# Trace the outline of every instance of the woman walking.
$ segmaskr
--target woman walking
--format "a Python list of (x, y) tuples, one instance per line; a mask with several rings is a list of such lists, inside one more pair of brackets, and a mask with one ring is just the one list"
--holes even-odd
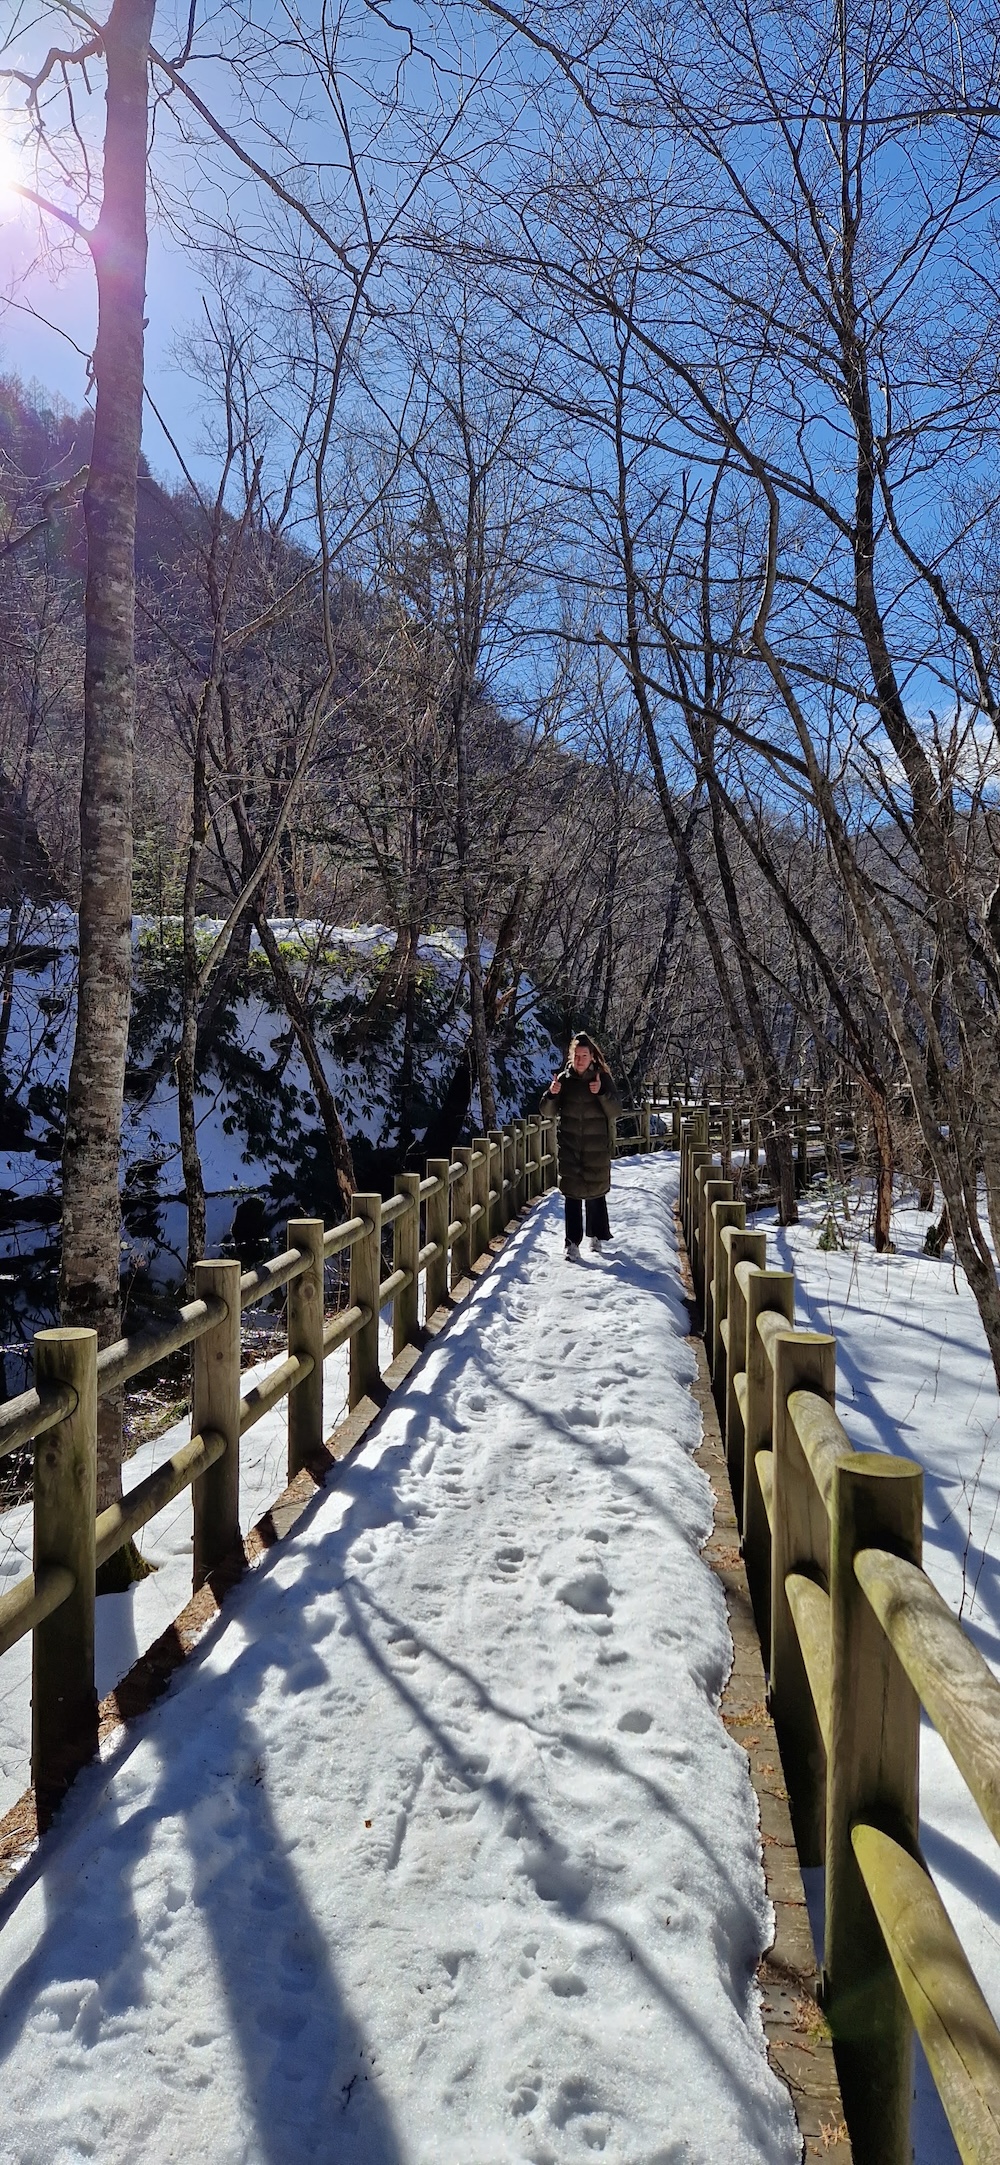
[(611, 1184), (611, 1160), (614, 1118), (621, 1109), (604, 1055), (589, 1034), (578, 1032), (571, 1041), (566, 1068), (555, 1075), (541, 1105), (543, 1114), (557, 1119), (559, 1140), (559, 1184), (565, 1200), (565, 1253), (567, 1260), (579, 1261), (585, 1214), (590, 1251), (598, 1255), (611, 1236), (606, 1198)]

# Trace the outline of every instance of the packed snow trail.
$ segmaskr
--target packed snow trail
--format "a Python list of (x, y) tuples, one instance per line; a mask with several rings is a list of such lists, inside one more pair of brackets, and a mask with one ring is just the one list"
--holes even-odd
[(673, 1170), (661, 1160), (615, 1169), (613, 1261), (563, 1262), (559, 1198), (537, 1209), (295, 1536), (246, 1581), (167, 1697), (106, 1762), (82, 1776), (0, 1932), (3, 2165), (209, 2161), (214, 2165), (564, 2165), (599, 2154), (618, 2165), (789, 2165), (800, 2150), (788, 2095), (767, 2066), (752, 1974), (770, 1928), (747, 1765), (716, 1711), (731, 1653), (721, 1590), (698, 1551), (712, 1518), (709, 1485), (691, 1456), (700, 1434), (672, 1230)]

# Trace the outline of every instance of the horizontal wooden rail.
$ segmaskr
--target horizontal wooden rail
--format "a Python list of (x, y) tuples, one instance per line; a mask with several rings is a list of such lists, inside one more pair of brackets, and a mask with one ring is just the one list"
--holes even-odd
[(897, 1978), (939, 2092), (964, 2165), (992, 2165), (1000, 2156), (1000, 2034), (935, 1886), (923, 1863), (881, 1830), (859, 1822), (852, 1830), (853, 1850)]
[(309, 1267), (310, 1257), (298, 1248), (291, 1248), (253, 1269), (242, 1273), (240, 1281), (240, 1310), (263, 1301), (267, 1296), (304, 1275)]
[(55, 1427), (74, 1413), (77, 1405), (77, 1395), (73, 1385), (48, 1386), (41, 1392), (33, 1388), (8, 1401), (0, 1411), (0, 1457), (5, 1456)]
[(323, 1351), (325, 1355), (347, 1342), (359, 1331), (367, 1326), (372, 1320), (372, 1310), (363, 1304), (352, 1306), (337, 1312), (323, 1323)]
[(830, 1597), (814, 1580), (795, 1572), (786, 1577), (786, 1592), (795, 1624), (825, 1748), (829, 1751), (831, 1740), (832, 1668)]
[(98, 1568), (105, 1563), (163, 1509), (221, 1458), (226, 1448), (226, 1439), (217, 1431), (208, 1431), (193, 1438), (134, 1487), (122, 1500), (99, 1514), (96, 1523), (96, 1556)]
[(97, 1357), (98, 1394), (103, 1396), (120, 1387), (148, 1368), (193, 1343), (224, 1318), (223, 1304), (217, 1301), (195, 1300), (178, 1309), (174, 1318), (164, 1325), (147, 1326), (99, 1351)]
[(351, 1248), (358, 1240), (373, 1233), (375, 1229), (374, 1220), (364, 1215), (355, 1215), (324, 1231), (323, 1243), (324, 1256), (328, 1259)]
[(950, 1752), (995, 1839), (1000, 1840), (1000, 1684), (950, 1608), (922, 1569), (891, 1553), (871, 1548), (854, 1556), (854, 1573), (924, 1708)]
[(38, 1570), (22, 1579), (0, 1597), (0, 1654), (6, 1653), (9, 1649), (55, 1611), (73, 1593), (76, 1583), (74, 1572), (61, 1565), (42, 1565)]
[(310, 1355), (288, 1356), (242, 1396), (239, 1405), (239, 1433), (241, 1438), (266, 1414), (290, 1395), (291, 1391), (314, 1372), (315, 1362)]

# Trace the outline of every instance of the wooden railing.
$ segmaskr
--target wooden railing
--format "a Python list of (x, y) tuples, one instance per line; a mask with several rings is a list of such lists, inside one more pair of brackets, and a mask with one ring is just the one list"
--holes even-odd
[[(327, 1229), (319, 1218), (290, 1221), (285, 1252), (242, 1274), (238, 1261), (206, 1261), (196, 1265), (196, 1295), (165, 1326), (145, 1329), (99, 1351), (93, 1330), (45, 1329), (34, 1337), (34, 1387), (0, 1407), (0, 1458), (34, 1438), (33, 1571), (0, 1598), (0, 1655), (32, 1633), (31, 1769), (40, 1826), (45, 1826), (73, 1774), (97, 1749), (97, 1703), (94, 1663), (96, 1570), (187, 1486), (193, 1491), (193, 1591), (241, 1552), (239, 1439), (280, 1402), (288, 1402), (287, 1461), (289, 1481), (318, 1458), (324, 1443), (323, 1362), (337, 1346), (349, 1346), (348, 1404), (358, 1433), (380, 1404), (379, 1316), (391, 1303), (394, 1357), (420, 1342), (418, 1288), (423, 1276), (428, 1319), (470, 1275), (493, 1239), (554, 1183), (557, 1170), (555, 1122), (539, 1119), (513, 1122), (417, 1172), (398, 1175), (392, 1198), (356, 1193), (349, 1219)], [(188, 1345), (193, 1348), (191, 1440), (108, 1509), (96, 1514), (97, 1401)], [(263, 1379), (245, 1388), (241, 1376), (241, 1311), (287, 1286), (287, 1353)], [(324, 1264), (349, 1253), (348, 1305), (329, 1316), (324, 1314)], [(392, 1268), (383, 1277), (383, 1236), (392, 1228)]]
[(703, 1117), (683, 1122), (680, 1207), (733, 1490), (802, 1863), (825, 1866), (824, 2005), (831, 2028), (856, 2165), (909, 2165), (913, 2029), (917, 2030), (964, 2165), (1000, 2165), (1000, 2034), (918, 1847), (918, 1745), (921, 1707), (939, 1731), (993, 1835), (1000, 1840), (1000, 1685), (921, 1567), (922, 1473), (910, 1460), (854, 1449), (834, 1410), (835, 1339), (795, 1327), (793, 1274), (766, 1268), (765, 1233), (746, 1229), (745, 1210), (712, 1154)]

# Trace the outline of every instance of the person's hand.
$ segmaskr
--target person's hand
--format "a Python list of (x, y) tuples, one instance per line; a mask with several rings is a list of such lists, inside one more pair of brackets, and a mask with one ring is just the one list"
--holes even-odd
[(599, 1076), (590, 1081), (589, 1086), (591, 1094), (599, 1094), (601, 1084)]
[(558, 1073), (553, 1076), (550, 1086), (550, 1093), (557, 1096), (561, 1090), (561, 1074)]

